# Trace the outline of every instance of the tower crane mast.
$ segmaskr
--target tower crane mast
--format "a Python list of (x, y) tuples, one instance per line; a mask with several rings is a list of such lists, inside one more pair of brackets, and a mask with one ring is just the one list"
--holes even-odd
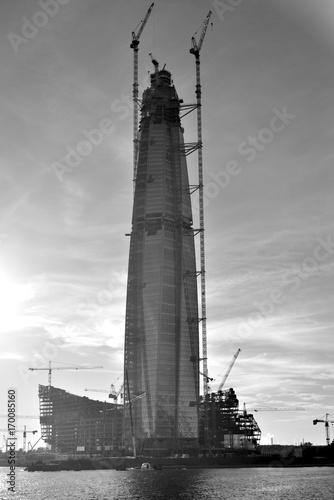
[(150, 15), (154, 5), (152, 2), (143, 20), (140, 21), (138, 31), (132, 31), (132, 41), (129, 47), (133, 49), (134, 58), (133, 61), (133, 104), (134, 108), (133, 115), (133, 182), (135, 182), (137, 171), (137, 164), (138, 142), (138, 116), (139, 112), (138, 105), (138, 56), (140, 37), (142, 33)]
[(210, 10), (205, 19), (200, 39), (197, 45), (196, 40), (193, 36), (191, 40), (192, 44), (190, 51), (195, 57), (196, 61), (196, 80), (197, 116), (198, 173), (199, 205), (199, 222), (200, 244), (200, 265), (201, 287), (201, 307), (202, 345), (203, 367), (203, 371), (205, 375), (203, 379), (203, 386), (204, 398), (208, 393), (208, 377), (207, 354), (206, 314), (206, 294), (205, 271), (205, 252), (204, 229), (204, 195), (203, 190), (204, 186), (203, 181), (203, 167), (202, 144), (202, 126), (201, 103), (201, 90), (200, 67), (200, 51), (203, 43), (207, 28), (212, 13)]
[(229, 365), (227, 370), (218, 388), (218, 391), (221, 391), (231, 371), (236, 360), (238, 356), (241, 351), (240, 347), (234, 356), (232, 360)]

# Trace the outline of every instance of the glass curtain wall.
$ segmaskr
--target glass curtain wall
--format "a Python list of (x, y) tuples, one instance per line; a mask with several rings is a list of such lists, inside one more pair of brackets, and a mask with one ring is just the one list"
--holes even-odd
[(170, 73), (164, 70), (151, 75), (151, 88), (144, 91), (139, 141), (139, 149), (130, 245), (126, 314), (124, 380), (128, 380), (125, 405), (125, 443), (131, 443), (131, 434), (135, 436), (137, 449), (156, 454), (168, 453), (179, 448), (194, 447), (198, 442), (198, 409), (199, 391), (198, 368), (199, 345), (197, 287), (194, 241), (188, 176), (183, 144), (183, 134), (179, 117), (180, 102), (171, 81)]

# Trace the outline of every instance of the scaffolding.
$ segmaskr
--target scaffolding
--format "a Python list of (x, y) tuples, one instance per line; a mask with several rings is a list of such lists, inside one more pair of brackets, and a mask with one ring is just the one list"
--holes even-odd
[(39, 385), (40, 424), (42, 437), (46, 443), (51, 446), (51, 451), (58, 453), (75, 453), (110, 454), (115, 450), (122, 448), (123, 418), (123, 409), (116, 404), (92, 400), (86, 397), (77, 396), (55, 387)]
[(205, 435), (204, 431), (205, 421), (205, 413), (207, 413), (208, 427), (208, 440), (207, 451), (215, 454), (221, 452), (223, 453), (229, 450), (254, 450), (258, 447), (261, 436), (261, 431), (252, 414), (239, 410), (239, 402), (233, 388), (209, 394), (201, 400), (200, 407), (200, 413), (201, 417), (200, 424), (200, 442), (203, 447), (205, 444)]

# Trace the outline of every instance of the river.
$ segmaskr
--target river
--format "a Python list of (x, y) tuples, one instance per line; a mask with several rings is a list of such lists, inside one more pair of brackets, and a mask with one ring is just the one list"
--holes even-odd
[(42, 472), (27, 472), (20, 468), (16, 469), (15, 479), (16, 487), (15, 493), (9, 492), (6, 484), (8, 468), (0, 468), (0, 499), (4, 500), (9, 498), (17, 500), (62, 500), (66, 499), (81, 500), (172, 500), (176, 499), (189, 500), (322, 500), (332, 500), (334, 496), (334, 467), (278, 468), (264, 467), (259, 468), (203, 469), (164, 469), (160, 471), (143, 471), (139, 470), (119, 471), (114, 470)]

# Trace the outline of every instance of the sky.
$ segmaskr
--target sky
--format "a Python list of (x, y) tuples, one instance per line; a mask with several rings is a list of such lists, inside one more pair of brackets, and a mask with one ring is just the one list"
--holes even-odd
[[(152, 65), (149, 52), (171, 72), (178, 95), (187, 103), (195, 103), (195, 59), (189, 52), (192, 36), (199, 40), (204, 19), (210, 9), (212, 14), (201, 51), (207, 312), (208, 373), (212, 392), (217, 389), (237, 349), (241, 349), (224, 388), (234, 387), (241, 407), (303, 407), (304, 411), (262, 411), (254, 414), (262, 432), (261, 443), (298, 444), (303, 441), (325, 445), (325, 424), (312, 425), (313, 419), (334, 418), (334, 314), (333, 310), (334, 286), (333, 158), (334, 6), (331, 0), (184, 0), (164, 2), (157, 0), (139, 43), (139, 91), (146, 89)], [(85, 388), (108, 389), (112, 383), (118, 389), (122, 383), (127, 267), (132, 207), (132, 110), (133, 54), (130, 48), (131, 38), (151, 3), (143, 0), (2, 0), (0, 8), (1, 107), (0, 230), (0, 414), (6, 414), (8, 388), (17, 390), (17, 414), (38, 416), (38, 384), (48, 384), (48, 373), (27, 368), (47, 368), (49, 360), (54, 368), (51, 384), (74, 393), (105, 401), (107, 393), (87, 392)], [(193, 112), (183, 119), (186, 142), (196, 141), (196, 116)], [(188, 156), (189, 176), (194, 185), (197, 178), (197, 153)], [(38, 419), (19, 418), (17, 428), (39, 429)], [(194, 228), (198, 219), (198, 201), (193, 194)], [(71, 366), (104, 367), (72, 371), (63, 369)], [(27, 436), (33, 444), (41, 434)], [(0, 417), (1, 430), (6, 427), (6, 418)]]

